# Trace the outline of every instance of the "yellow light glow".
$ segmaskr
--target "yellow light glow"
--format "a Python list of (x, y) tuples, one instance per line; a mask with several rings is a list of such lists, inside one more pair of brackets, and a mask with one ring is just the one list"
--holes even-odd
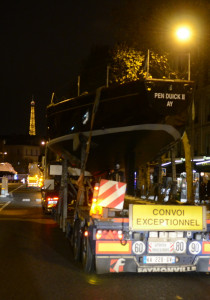
[(179, 27), (176, 31), (176, 35), (179, 40), (182, 41), (188, 41), (191, 37), (192, 34), (190, 28), (185, 26), (181, 27)]
[(92, 203), (90, 211), (90, 215), (102, 215), (103, 210), (101, 206), (97, 205), (97, 203), (93, 202), (95, 203)]

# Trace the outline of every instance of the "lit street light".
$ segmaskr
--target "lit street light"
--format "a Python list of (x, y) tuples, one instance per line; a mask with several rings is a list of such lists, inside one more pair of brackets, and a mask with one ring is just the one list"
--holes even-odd
[[(192, 29), (191, 31), (190, 27), (184, 25), (184, 26), (177, 27), (175, 31), (175, 35), (178, 41), (184, 43), (188, 43), (192, 37)], [(190, 71), (191, 67), (190, 56), (190, 52), (188, 52), (188, 80), (190, 80), (191, 74), (191, 69)]]
[(183, 26), (178, 28), (177, 27), (176, 34), (176, 35), (179, 41), (185, 42), (189, 41), (192, 35), (192, 32), (190, 28), (185, 26)]
[[(185, 131), (185, 133), (182, 140), (183, 142), (185, 154), (185, 162), (187, 177), (187, 201), (192, 202), (194, 201), (193, 186), (193, 168), (194, 148), (194, 101), (193, 99), (192, 108), (192, 112), (191, 133), (191, 142), (190, 144), (186, 133)], [(175, 33), (176, 39), (185, 46), (191, 41), (193, 33), (189, 26), (184, 25), (186, 26), (180, 26), (176, 28)], [(191, 74), (190, 65), (190, 53), (188, 50), (188, 80), (190, 81)]]

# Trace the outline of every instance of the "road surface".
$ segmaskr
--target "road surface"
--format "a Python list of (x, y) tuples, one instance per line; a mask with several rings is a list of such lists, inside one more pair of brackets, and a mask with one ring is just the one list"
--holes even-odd
[(31, 190), (23, 190), (20, 188), (13, 192), (11, 186), (9, 190), (12, 194), (8, 197), (0, 198), (0, 299), (5, 300), (23, 300), (28, 299), (33, 300), (65, 300), (74, 299), (109, 300), (113, 298), (114, 300), (135, 299), (149, 299), (168, 300), (166, 299), (205, 300), (210, 299), (210, 275), (193, 273), (182, 273), (124, 274), (117, 274), (89, 275), (84, 273), (80, 265), (74, 262), (70, 246), (68, 241), (56, 222), (52, 219), (50, 215), (43, 215), (40, 203), (41, 196), (39, 191)]

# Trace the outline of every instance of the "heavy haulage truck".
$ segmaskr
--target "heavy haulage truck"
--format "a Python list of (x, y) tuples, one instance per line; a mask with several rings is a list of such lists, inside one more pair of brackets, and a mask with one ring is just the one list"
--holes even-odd
[(126, 185), (124, 183), (102, 179), (99, 184), (95, 185), (92, 199), (89, 205), (77, 205), (76, 203), (69, 205), (69, 212), (66, 224), (66, 233), (72, 244), (75, 260), (81, 260), (85, 271), (90, 272), (95, 270), (98, 274), (102, 273), (117, 272), (137, 272), (141, 273), (148, 272), (189, 272), (193, 271), (202, 272), (210, 272), (210, 220), (207, 219), (206, 206), (174, 205), (163, 205), (141, 202), (141, 200), (134, 200), (139, 204), (133, 204), (131, 199), (126, 199), (125, 192)]
[[(134, 194), (135, 171), (141, 166), (155, 160), (171, 149), (182, 138), (188, 119), (193, 96), (194, 86), (191, 80), (165, 79), (153, 79), (148, 68), (146, 77), (133, 82), (107, 87), (102, 86), (93, 93), (82, 95), (55, 103), (53, 93), (50, 105), (47, 108), (47, 123), (49, 139), (46, 149), (46, 167), (62, 159), (62, 171), (50, 174), (45, 167), (45, 178), (50, 178), (54, 175), (61, 176), (61, 189), (56, 214), (61, 228), (65, 231), (72, 245), (75, 260), (81, 260), (85, 271), (90, 272), (94, 270), (98, 273), (118, 272), (210, 272), (210, 224), (205, 206), (185, 205), (162, 205), (158, 202), (149, 202), (129, 196)], [(173, 175), (171, 179), (175, 182), (177, 177)], [(112, 174), (110, 170), (117, 171)]]

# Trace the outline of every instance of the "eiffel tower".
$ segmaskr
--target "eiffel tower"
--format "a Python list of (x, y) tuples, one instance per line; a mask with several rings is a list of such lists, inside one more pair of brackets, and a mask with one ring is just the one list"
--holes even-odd
[(32, 98), (31, 105), (30, 119), (29, 134), (30, 136), (34, 136), (36, 135), (35, 122), (35, 102)]

